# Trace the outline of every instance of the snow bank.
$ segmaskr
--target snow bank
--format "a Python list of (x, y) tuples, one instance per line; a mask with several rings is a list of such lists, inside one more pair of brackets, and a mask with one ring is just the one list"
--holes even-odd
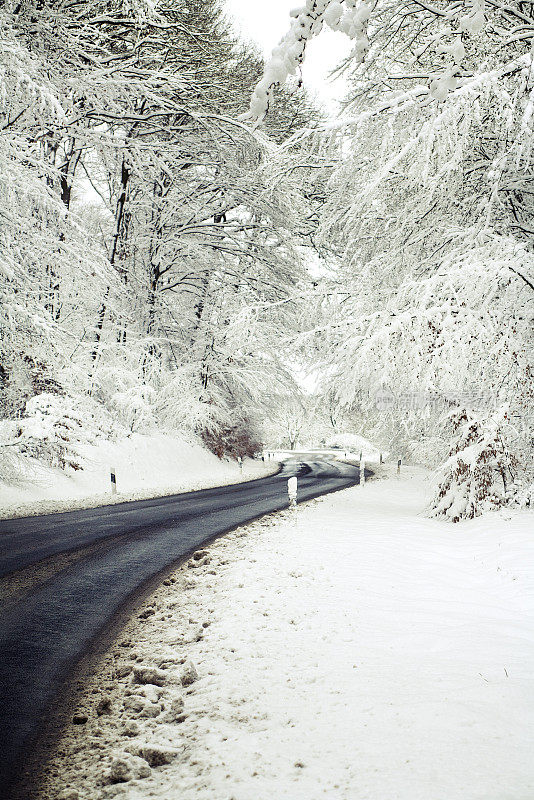
[[(367, 439), (359, 434), (352, 434), (347, 433), (343, 434), (338, 434), (331, 437), (327, 440), (326, 447), (340, 448), (350, 452), (358, 457), (361, 452), (365, 461), (378, 461), (380, 456), (380, 450)], [(382, 455), (387, 455), (386, 451), (382, 451)]]
[[(179, 492), (236, 482), (272, 473), (277, 467), (250, 460), (244, 462), (242, 474), (237, 463), (220, 460), (197, 441), (179, 435), (161, 434), (150, 435), (135, 433), (114, 441), (81, 442), (77, 444), (77, 453), (84, 468), (73, 472), (47, 466), (35, 458), (25, 457), (24, 478), (13, 484), (0, 481), (0, 514), (2, 518), (67, 510)], [(115, 467), (118, 494), (111, 496), (110, 467)]]
[[(274, 515), (228, 535), (175, 572), (134, 617), (72, 712), (89, 719), (85, 726), (71, 725), (49, 770), (41, 800), (62, 796), (90, 800), (119, 796), (132, 800), (210, 800), (214, 798), (308, 800), (516, 800), (534, 797), (534, 764), (531, 747), (534, 724), (534, 542), (531, 513), (505, 511), (454, 525), (420, 516), (427, 496), (423, 472), (405, 467), (401, 476), (374, 482), (311, 502), (294, 514)], [(159, 685), (140, 685), (135, 675), (149, 675), (155, 669)]]

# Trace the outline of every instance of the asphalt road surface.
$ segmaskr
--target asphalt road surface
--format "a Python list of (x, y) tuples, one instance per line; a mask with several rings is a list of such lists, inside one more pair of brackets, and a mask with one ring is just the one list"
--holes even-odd
[[(45, 516), (0, 521), (0, 577), (4, 576), (3, 584), (16, 586), (21, 577), (35, 568), (37, 573), (24, 592), (8, 599), (0, 613), (0, 797), (4, 800), (11, 797), (12, 787), (36, 736), (72, 670), (122, 606), (133, 601), (143, 585), (211, 539), (257, 517), (288, 507), (287, 479), (298, 474), (298, 502), (359, 483), (359, 468), (331, 460), (321, 460), (314, 454), (313, 460), (287, 461), (278, 475), (247, 482), (183, 494)], [(53, 565), (39, 577), (40, 564)]]

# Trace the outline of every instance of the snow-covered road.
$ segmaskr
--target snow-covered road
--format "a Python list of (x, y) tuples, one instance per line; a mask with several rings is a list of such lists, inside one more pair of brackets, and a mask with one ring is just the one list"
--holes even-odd
[(375, 481), (300, 507), (297, 521), (289, 511), (235, 531), (176, 572), (133, 620), (79, 698), (76, 714), (89, 721), (68, 727), (59, 751), (49, 765), (40, 798), (160, 800), (316, 800), (530, 800), (534, 795), (533, 737), (534, 733), (534, 538), (531, 513), (499, 513), (455, 526), (420, 516), (425, 493), (420, 472), (406, 470), (404, 476)]

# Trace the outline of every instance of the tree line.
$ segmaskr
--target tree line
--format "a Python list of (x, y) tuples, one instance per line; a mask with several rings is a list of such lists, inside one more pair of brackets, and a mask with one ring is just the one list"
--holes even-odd
[(533, 502), (533, 431), (534, 213), (533, 175), (534, 109), (533, 5), (527, 2), (382, 0), (310, 0), (292, 13), (289, 29), (270, 59), (253, 93), (247, 118), (257, 125), (275, 109), (274, 88), (299, 68), (309, 42), (326, 26), (353, 39), (353, 53), (338, 67), (349, 83), (343, 114), (322, 135), (342, 155), (327, 182), (317, 239), (331, 250), (333, 270), (317, 287), (314, 317), (307, 339), (317, 348), (317, 370), (325, 376), (324, 387), (353, 418), (364, 419), (365, 432), (400, 454), (440, 468), (439, 487), (431, 508), (455, 521), (516, 497), (521, 502)]
[[(270, 398), (289, 394), (295, 386), (283, 358), (283, 340), (295, 321), (294, 298), (305, 275), (301, 248), (308, 243), (313, 201), (304, 194), (297, 171), (286, 167), (298, 154), (297, 146), (283, 151), (280, 144), (300, 126), (314, 124), (318, 114), (296, 81), (278, 93), (277, 110), (260, 132), (236, 119), (264, 66), (255, 49), (235, 39), (216, 2), (122, 2), (63, 0), (13, 0), (0, 9), (2, 86), (0, 111), (1, 277), (0, 399), (4, 418), (23, 419), (34, 396), (44, 392), (98, 403), (132, 431), (151, 424), (198, 432), (218, 454), (240, 454), (255, 448), (268, 384)], [(21, 427), (10, 427), (10, 438), (22, 434)]]

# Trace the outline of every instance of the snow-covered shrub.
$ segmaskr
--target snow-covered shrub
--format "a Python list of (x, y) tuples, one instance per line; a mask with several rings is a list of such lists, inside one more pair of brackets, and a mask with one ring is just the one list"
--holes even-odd
[(194, 433), (206, 429), (215, 429), (222, 419), (215, 402), (203, 400), (202, 391), (198, 385), (197, 371), (194, 365), (184, 365), (174, 371), (162, 384), (158, 391), (155, 401), (156, 412), (161, 424), (168, 430), (178, 430), (189, 433)]
[(506, 442), (506, 433), (509, 426), (507, 408), (502, 408), (486, 415), (476, 414), (465, 409), (453, 412), (449, 417), (455, 434), (455, 440), (448, 459), (442, 467), (438, 492), (432, 504), (433, 516), (443, 516), (455, 522), (465, 518), (472, 518), (487, 510), (500, 506), (507, 502), (507, 489), (513, 480), (517, 463)]
[(50, 466), (64, 469), (68, 467), (77, 470), (82, 468), (73, 447), (79, 436), (82, 426), (81, 420), (71, 415), (63, 398), (49, 393), (42, 393), (27, 401), (24, 414), (20, 421), (18, 450), (21, 454), (28, 455), (42, 461)]
[(16, 443), (20, 428), (17, 420), (0, 420), (0, 482), (12, 483), (21, 472), (20, 465), (21, 458)]
[(509, 500), (511, 504), (519, 506), (521, 508), (534, 508), (534, 483), (530, 483), (526, 485), (518, 484), (513, 483), (509, 493)]
[[(2, 451), (9, 449), (11, 460), (26, 457), (35, 458), (50, 466), (64, 469), (83, 470), (83, 455), (79, 449), (84, 445), (93, 444), (100, 438), (112, 438), (115, 432), (115, 428), (101, 407), (86, 397), (75, 397), (44, 392), (29, 399), (26, 403), (22, 416), (16, 420), (5, 420), (0, 429), (0, 439), (3, 445)], [(6, 475), (6, 480), (11, 480), (16, 477), (16, 463), (11, 475)]]
[(51, 375), (48, 367), (44, 362), (25, 353), (12, 352), (9, 358), (4, 358), (4, 362), (0, 368), (0, 413), (7, 418), (17, 417), (21, 415), (29, 398), (45, 392), (56, 395), (64, 395), (64, 389)]
[(235, 458), (254, 457), (262, 448), (262, 443), (250, 420), (245, 417), (232, 424), (222, 424), (216, 427), (204, 428), (198, 431), (200, 437), (208, 449), (220, 458), (226, 457)]
[(156, 423), (153, 405), (155, 395), (155, 391), (152, 387), (142, 384), (131, 387), (125, 391), (116, 393), (111, 400), (112, 406), (118, 410), (121, 420), (131, 432), (153, 427)]

